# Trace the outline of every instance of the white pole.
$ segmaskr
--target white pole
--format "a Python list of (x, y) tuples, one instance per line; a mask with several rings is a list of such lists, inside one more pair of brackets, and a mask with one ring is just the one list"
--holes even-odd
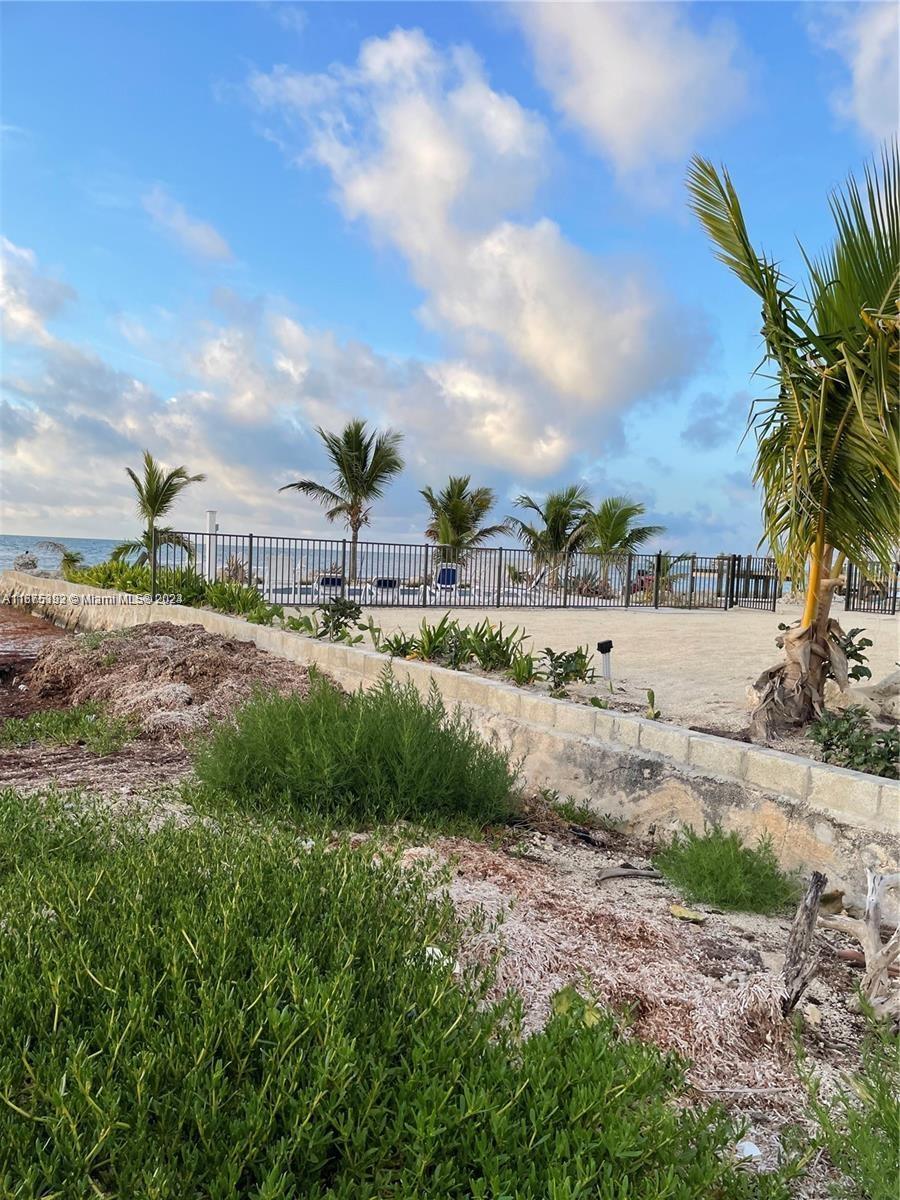
[(206, 510), (205, 571), (205, 578), (210, 582), (214, 582), (216, 577), (217, 539), (216, 534), (218, 530), (217, 515), (217, 510)]

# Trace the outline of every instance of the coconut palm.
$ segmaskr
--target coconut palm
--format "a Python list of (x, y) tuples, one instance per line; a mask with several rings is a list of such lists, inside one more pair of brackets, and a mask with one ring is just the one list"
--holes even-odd
[(665, 527), (658, 525), (636, 525), (635, 521), (646, 513), (645, 505), (623, 496), (613, 496), (605, 498), (588, 517), (585, 539), (585, 548), (592, 553), (607, 555), (633, 553), (651, 539), (663, 535)]
[(425, 531), (426, 537), (441, 547), (441, 554), (463, 565), (470, 552), (482, 546), (493, 537), (509, 530), (508, 521), (488, 525), (484, 522), (496, 502), (495, 492), (489, 487), (471, 488), (471, 475), (455, 477), (451, 475), (446, 484), (436, 495), (429, 486), (420, 491), (430, 511), (430, 519)]
[(203, 482), (207, 476), (203, 474), (189, 475), (186, 467), (179, 466), (167, 471), (153, 457), (148, 449), (143, 451), (143, 473), (139, 476), (130, 466), (125, 469), (136, 491), (138, 514), (146, 526), (140, 539), (123, 542), (116, 546), (111, 555), (113, 560), (133, 559), (136, 565), (142, 565), (150, 561), (154, 544), (157, 549), (165, 545), (178, 547), (192, 557), (193, 547), (189, 540), (168, 526), (160, 527), (157, 521), (169, 512), (182, 492), (191, 484)]
[(847, 560), (860, 566), (873, 558), (887, 567), (899, 538), (900, 376), (898, 372), (900, 273), (900, 159), (896, 142), (883, 153), (881, 165), (866, 168), (863, 188), (851, 177), (829, 202), (836, 229), (832, 246), (817, 259), (804, 254), (807, 275), (803, 298), (774, 262), (752, 248), (735, 189), (725, 169), (720, 174), (706, 159), (694, 158), (688, 180), (692, 207), (717, 248), (719, 257), (761, 300), (766, 361), (774, 367), (777, 395), (755, 402), (748, 420), (757, 442), (754, 480), (761, 486), (764, 533), (785, 576), (806, 582), (805, 606), (801, 622), (779, 639), (787, 659), (764, 673), (756, 684), (760, 701), (753, 718), (754, 735), (765, 739), (781, 729), (806, 724), (821, 708), (824, 681), (829, 674), (846, 687), (847, 672), (839, 625), (829, 617), (831, 599)]
[(571, 554), (575, 553), (584, 543), (591, 506), (586, 489), (581, 485), (571, 485), (564, 489), (549, 493), (541, 505), (527, 494), (520, 495), (515, 502), (516, 506), (534, 512), (541, 519), (539, 524), (526, 522), (516, 517), (508, 517), (509, 528), (530, 551), (536, 564), (549, 572), (548, 583), (552, 589), (558, 586), (559, 572)]
[(83, 553), (70, 549), (65, 543), (50, 539), (44, 539), (37, 544), (38, 548), (57, 554), (60, 560), (59, 567), (64, 576), (68, 572), (78, 568), (83, 563)]
[(340, 433), (332, 433), (318, 427), (316, 431), (323, 443), (332, 468), (331, 488), (309, 477), (287, 485), (278, 490), (295, 490), (315, 500), (326, 508), (325, 516), (329, 523), (341, 518), (351, 533), (349, 574), (354, 581), (357, 573), (357, 548), (360, 528), (370, 523), (371, 501), (381, 498), (389, 481), (403, 469), (404, 464), (399, 452), (402, 435), (392, 431), (368, 433), (364, 420), (350, 420)]

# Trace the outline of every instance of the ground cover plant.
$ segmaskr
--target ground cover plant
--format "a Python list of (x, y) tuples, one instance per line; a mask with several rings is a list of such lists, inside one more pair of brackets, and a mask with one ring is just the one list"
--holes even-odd
[(258, 694), (195, 748), (195, 772), (205, 791), (252, 810), (280, 808), (305, 821), (327, 821), (354, 827), (401, 819), (444, 826), (501, 824), (516, 811), (516, 770), (500, 751), (484, 743), (461, 714), (447, 712), (436, 689), (424, 700), (411, 684), (401, 685), (387, 671), (373, 690), (344, 694), (320, 676), (312, 676), (309, 696)]
[(571, 990), (559, 994), (550, 1024), (523, 1044), (516, 1038), (515, 1003), (479, 1009), (483, 977), (455, 969), (461, 934), (450, 903), (421, 872), (405, 869), (380, 847), (308, 842), (283, 829), (226, 821), (166, 826), (154, 834), (65, 797), (26, 797), (0, 792), (0, 1192), (14, 1200), (37, 1197), (252, 1200), (467, 1200), (471, 1198), (687, 1200), (788, 1200), (784, 1179), (739, 1170), (730, 1151), (740, 1133), (719, 1107), (698, 1109), (674, 1103), (687, 1095), (682, 1062), (622, 1033), (613, 1019)]
[(888, 1023), (869, 1017), (868, 1035), (863, 1045), (860, 1069), (846, 1078), (847, 1087), (837, 1092), (830, 1101), (824, 1098), (820, 1087), (811, 1077), (807, 1077), (813, 1113), (819, 1127), (821, 1139), (842, 1176), (832, 1193), (843, 1200), (895, 1200), (897, 1192), (897, 1148), (900, 1143), (900, 1036)]
[(783, 909), (798, 898), (800, 889), (797, 879), (784, 873), (779, 867), (769, 835), (762, 837), (755, 847), (746, 846), (738, 834), (713, 826), (700, 834), (687, 827), (655, 855), (654, 864), (690, 901), (706, 903), (727, 910), (764, 913), (773, 913)]
[(43, 710), (21, 718), (10, 718), (0, 724), (0, 746), (19, 747), (40, 744), (68, 746), (82, 744), (94, 754), (104, 755), (116, 752), (137, 736), (138, 730), (135, 720), (127, 717), (113, 717), (98, 704), (88, 703), (59, 710)]
[(859, 706), (850, 706), (842, 712), (824, 712), (810, 728), (808, 736), (821, 747), (823, 761), (860, 771), (893, 779), (900, 777), (900, 732), (897, 728), (879, 729), (874, 727), (865, 709)]

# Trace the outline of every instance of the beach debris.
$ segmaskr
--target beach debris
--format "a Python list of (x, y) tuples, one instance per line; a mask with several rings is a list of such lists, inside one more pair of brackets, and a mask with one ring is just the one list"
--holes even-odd
[(600, 871), (597, 877), (597, 883), (599, 884), (615, 878), (641, 878), (658, 879), (662, 877), (659, 872), (653, 869), (641, 869), (628, 866), (630, 867), (607, 868)]
[(669, 909), (672, 916), (679, 920), (695, 924), (703, 924), (707, 919), (707, 914), (705, 914), (678, 904), (670, 904)]
[(867, 890), (864, 916), (860, 919), (844, 915), (819, 915), (819, 927), (844, 933), (861, 943), (865, 963), (865, 972), (861, 987), (862, 994), (872, 1007), (877, 1016), (900, 1019), (900, 993), (889, 984), (889, 972), (900, 956), (900, 928), (895, 929), (886, 942), (882, 942), (882, 904), (886, 891), (900, 887), (900, 871), (884, 872), (867, 867)]

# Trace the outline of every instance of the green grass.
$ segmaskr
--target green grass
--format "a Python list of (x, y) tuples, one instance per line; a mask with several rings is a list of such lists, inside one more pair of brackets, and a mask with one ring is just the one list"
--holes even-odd
[(104, 755), (116, 752), (137, 736), (136, 722), (126, 717), (112, 717), (98, 704), (89, 703), (64, 709), (39, 711), (23, 718), (9, 718), (0, 725), (0, 745), (21, 747), (38, 744), (73, 745), (80, 743), (95, 754)]
[(833, 1162), (844, 1177), (833, 1188), (834, 1196), (849, 1200), (897, 1200), (897, 1151), (900, 1144), (900, 1036), (885, 1023), (870, 1018), (869, 1031), (863, 1047), (860, 1070), (846, 1079), (847, 1086), (830, 1101), (823, 1100), (819, 1087), (807, 1078), (813, 1114), (819, 1126), (821, 1138)]
[(739, 1133), (720, 1108), (694, 1109), (676, 1103), (687, 1096), (683, 1063), (622, 1034), (614, 1021), (572, 992), (561, 993), (547, 1030), (522, 1043), (516, 1037), (515, 1006), (479, 1007), (483, 979), (454, 972), (460, 933), (450, 904), (424, 875), (403, 869), (379, 848), (304, 844), (288, 832), (222, 820), (154, 833), (58, 797), (26, 798), (7, 791), (0, 798), (0, 1194), (12, 1200), (97, 1200), (501, 1200), (721, 1200), (788, 1200), (785, 1181), (737, 1170), (728, 1152)]
[(399, 685), (387, 671), (373, 690), (347, 695), (314, 674), (308, 698), (260, 693), (197, 745), (194, 768), (204, 794), (224, 799), (244, 809), (279, 812), (305, 824), (323, 822), (354, 828), (402, 819), (434, 827), (462, 829), (506, 822), (517, 809), (516, 771), (502, 752), (486, 744), (460, 715), (447, 712), (436, 690), (424, 701), (412, 685)]
[(688, 827), (655, 856), (654, 864), (691, 902), (701, 902), (727, 910), (768, 913), (780, 911), (800, 897), (798, 879), (781, 871), (768, 836), (762, 837), (755, 847), (746, 846), (738, 834), (713, 826), (700, 835)]

